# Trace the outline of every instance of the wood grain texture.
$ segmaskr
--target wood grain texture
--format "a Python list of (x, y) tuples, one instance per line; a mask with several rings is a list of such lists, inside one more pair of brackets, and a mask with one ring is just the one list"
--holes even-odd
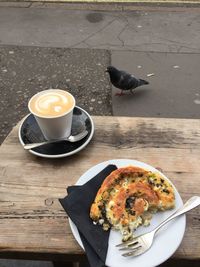
[[(84, 172), (94, 165), (106, 160), (117, 158), (123, 158), (139, 160), (158, 168), (171, 179), (180, 193), (184, 201), (194, 195), (200, 195), (200, 120), (144, 118), (106, 117), (93, 117), (95, 125), (95, 133), (91, 142), (84, 150), (73, 156), (61, 159), (46, 159), (37, 157), (24, 150), (18, 140), (18, 129), (19, 125), (14, 128), (0, 147), (0, 257), (16, 258), (20, 257), (36, 259), (46, 259), (50, 260), (61, 259), (69, 260), (76, 256), (83, 256), (84, 253), (75, 240), (71, 232), (66, 215), (58, 200), (66, 195), (66, 187), (75, 183)], [(200, 209), (198, 208), (187, 214), (187, 224), (185, 236), (180, 247), (173, 256), (176, 259), (200, 259)]]

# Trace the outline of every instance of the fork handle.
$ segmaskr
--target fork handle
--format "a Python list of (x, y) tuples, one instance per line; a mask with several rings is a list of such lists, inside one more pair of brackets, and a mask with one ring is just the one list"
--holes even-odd
[(164, 225), (171, 220), (179, 216), (180, 215), (181, 215), (200, 205), (200, 197), (198, 196), (194, 196), (192, 197), (180, 208), (174, 213), (165, 220), (154, 229), (155, 233), (156, 232)]

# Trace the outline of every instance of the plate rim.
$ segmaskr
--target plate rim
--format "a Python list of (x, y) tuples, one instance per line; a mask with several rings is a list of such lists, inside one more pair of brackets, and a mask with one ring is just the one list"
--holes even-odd
[[(37, 152), (31, 149), (27, 151), (31, 152), (30, 153), (40, 157), (47, 158), (61, 158), (70, 156), (77, 153), (87, 146), (87, 145), (91, 140), (94, 134), (94, 123), (91, 116), (90, 117), (89, 113), (82, 108), (76, 105), (75, 107), (84, 112), (90, 120), (91, 124), (91, 130), (89, 138), (87, 139), (85, 143), (84, 143), (79, 147), (73, 151), (70, 151), (72, 152), (56, 155), (50, 155)], [(23, 147), (24, 143), (21, 136), (21, 130), (22, 126), (27, 118), (31, 115), (35, 116), (31, 113), (29, 113), (23, 118), (21, 123), (20, 124), (18, 132), (18, 137), (20, 142)]]
[[(98, 163), (94, 165), (83, 173), (77, 181), (76, 181), (75, 185), (82, 185), (83, 183), (79, 181), (84, 178), (82, 178), (82, 177), (93, 170), (99, 166), (99, 168), (102, 164), (102, 170), (106, 165), (112, 164), (116, 164), (117, 166), (117, 162), (130, 161), (130, 162), (143, 164), (148, 168), (149, 167), (153, 169), (160, 174), (166, 178), (175, 189), (180, 199), (182, 206), (183, 204), (183, 202), (181, 197), (177, 189), (170, 179), (164, 174), (162, 172), (151, 165), (147, 163), (138, 160), (128, 159), (112, 159)], [(166, 257), (162, 257), (164, 258), (154, 265), (157, 266), (161, 264), (171, 257), (173, 255), (180, 245), (183, 239), (185, 233), (186, 225), (186, 217), (184, 213), (182, 216), (183, 220), (182, 225), (183, 223), (183, 230), (181, 234), (179, 242), (178, 242), (176, 247), (171, 254)], [(76, 226), (70, 218), (68, 218), (69, 224), (73, 235), (77, 242), (81, 247), (84, 251), (85, 251), (84, 247), (77, 228)], [(145, 265), (145, 266), (141, 263), (140, 267), (145, 267), (148, 265)], [(92, 179), (92, 177), (86, 181), (84, 182), (86, 182)], [(108, 267), (112, 267), (110, 264)], [(126, 166), (128, 166), (127, 163)]]

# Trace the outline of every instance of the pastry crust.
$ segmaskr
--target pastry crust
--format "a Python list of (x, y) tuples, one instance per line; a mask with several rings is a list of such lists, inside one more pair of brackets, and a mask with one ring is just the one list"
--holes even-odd
[(155, 212), (158, 210), (165, 210), (173, 208), (175, 203), (175, 199), (173, 187), (171, 185), (165, 178), (158, 173), (154, 173), (135, 166), (127, 166), (129, 167), (120, 168), (114, 171), (108, 176), (105, 179), (97, 193), (96, 197), (92, 205), (91, 204), (90, 215), (91, 219), (96, 223), (102, 224), (104, 231), (112, 227), (121, 231), (124, 241), (128, 239), (132, 234), (132, 233), (138, 226), (142, 224), (146, 225), (150, 223), (151, 213)]

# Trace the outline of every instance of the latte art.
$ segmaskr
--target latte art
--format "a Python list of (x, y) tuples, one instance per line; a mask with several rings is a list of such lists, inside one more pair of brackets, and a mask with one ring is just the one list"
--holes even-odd
[(29, 106), (30, 104), (30, 109), (39, 116), (46, 117), (55, 117), (63, 115), (69, 111), (74, 107), (74, 98), (67, 92), (62, 90), (56, 89), (49, 90), (43, 91), (44, 92), (35, 95), (30, 101)]
[(45, 115), (52, 114), (56, 115), (60, 113), (64, 113), (66, 109), (66, 107), (69, 103), (68, 99), (64, 96), (56, 93), (49, 93), (47, 94), (46, 94), (37, 99), (35, 103), (35, 107), (36, 111)]

